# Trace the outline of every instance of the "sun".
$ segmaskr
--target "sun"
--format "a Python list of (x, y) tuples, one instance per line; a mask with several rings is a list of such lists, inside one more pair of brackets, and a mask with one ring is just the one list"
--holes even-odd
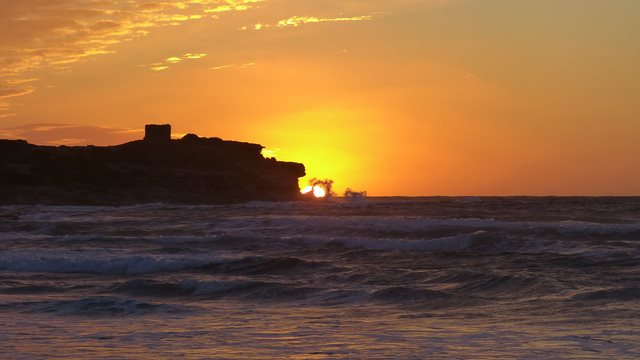
[(322, 198), (326, 197), (326, 190), (320, 186), (319, 185), (315, 185), (315, 186), (310, 185), (301, 190), (302, 195), (303, 194), (307, 194), (312, 192), (315, 198)]

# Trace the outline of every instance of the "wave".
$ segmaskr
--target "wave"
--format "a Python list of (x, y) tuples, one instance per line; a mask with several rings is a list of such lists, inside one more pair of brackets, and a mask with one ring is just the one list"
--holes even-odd
[(157, 304), (116, 297), (104, 296), (94, 296), (80, 299), (43, 301), (0, 303), (0, 311), (17, 311), (31, 313), (53, 313), (57, 315), (75, 315), (94, 316), (143, 315), (160, 312), (165, 313), (177, 313), (191, 310), (189, 308), (182, 306), (163, 304)]
[(446, 292), (435, 290), (410, 288), (410, 287), (396, 286), (377, 291), (372, 294), (372, 299), (389, 302), (401, 302), (403, 303), (422, 302), (447, 301), (453, 297)]
[(192, 250), (185, 254), (184, 248), (179, 248), (172, 252), (179, 254), (141, 255), (118, 255), (114, 254), (106, 255), (94, 253), (52, 252), (32, 252), (23, 250), (0, 252), (0, 271), (38, 273), (86, 273), (108, 275), (133, 275), (185, 271), (203, 272), (218, 274), (245, 275), (257, 275), (298, 274), (316, 271), (328, 271), (332, 269), (332, 265), (288, 257), (272, 257), (252, 256), (237, 258), (219, 258), (203, 255), (194, 255)]
[[(172, 257), (194, 255), (207, 251), (224, 249), (245, 251), (286, 249), (308, 245), (338, 245), (350, 248), (436, 252), (467, 252), (483, 254), (517, 253), (534, 254), (542, 253), (591, 256), (610, 255), (615, 252), (636, 251), (640, 243), (640, 223), (605, 223), (578, 221), (506, 221), (504, 215), (509, 213), (509, 207), (488, 208), (484, 218), (436, 218), (419, 206), (436, 206), (438, 202), (415, 202), (367, 201), (363, 204), (355, 205), (339, 201), (308, 204), (303, 202), (277, 203), (256, 202), (238, 205), (204, 206), (184, 206), (156, 204), (117, 208), (103, 207), (32, 207), (21, 210), (20, 220), (0, 232), (0, 241), (8, 246), (21, 247), (63, 246), (105, 247), (112, 249), (139, 247), (145, 253), (159, 255), (152, 259), (126, 260), (135, 265), (130, 269), (114, 260), (99, 256), (93, 260), (98, 273), (145, 273), (157, 271), (144, 269), (145, 264), (170, 271), (204, 264), (183, 264), (176, 260), (153, 260), (159, 256)], [(94, 271), (80, 261), (61, 259), (57, 265), (54, 259), (42, 259), (41, 271), (81, 272)], [(0, 253), (0, 269), (25, 269), (34, 264), (11, 264)], [(457, 215), (464, 216), (468, 198), (442, 200), (459, 206)], [(485, 199), (472, 199), (471, 205), (485, 203)], [(350, 212), (355, 207), (361, 210)], [(28, 263), (38, 261), (26, 259)]]
[(28, 284), (23, 285), (5, 286), (0, 289), (0, 294), (10, 294), (14, 295), (21, 294), (33, 294), (54, 293), (58, 294), (82, 289), (86, 289), (90, 286), (83, 285), (73, 286), (52, 286), (48, 285)]
[(186, 298), (202, 300), (210, 300), (233, 299), (254, 302), (293, 302), (302, 301), (306, 304), (320, 304), (324, 306), (351, 305), (359, 303), (375, 302), (401, 306), (414, 305), (433, 307), (461, 305), (469, 301), (467, 296), (457, 296), (443, 291), (399, 286), (387, 287), (382, 289), (365, 291), (361, 289), (324, 289), (297, 284), (244, 280), (211, 281), (185, 280), (178, 282), (167, 282), (142, 279), (133, 279), (113, 286), (105, 291), (112, 293), (155, 298)]
[(123, 293), (134, 296), (171, 297), (179, 297), (192, 296), (210, 299), (218, 299), (227, 297), (240, 298), (250, 300), (287, 300), (304, 299), (308, 295), (319, 290), (310, 287), (271, 282), (238, 280), (232, 281), (213, 281), (185, 280), (178, 282), (164, 282), (142, 279), (133, 279), (114, 286), (107, 290), (108, 292)]
[(294, 216), (261, 218), (245, 217), (227, 219), (216, 224), (216, 229), (229, 236), (248, 242), (253, 238), (258, 246), (266, 247), (268, 243), (281, 242), (319, 244), (342, 244), (347, 247), (359, 247), (372, 250), (407, 250), (445, 252), (473, 251), (484, 253), (529, 253), (584, 254), (614, 251), (618, 248), (635, 247), (640, 239), (640, 224), (603, 224), (568, 221), (547, 223), (527, 222), (508, 222), (489, 219), (439, 219), (360, 217), (351, 218)]
[(329, 265), (300, 259), (291, 257), (268, 257), (252, 256), (230, 261), (212, 264), (199, 268), (208, 272), (230, 274), (253, 275), (259, 275), (270, 274), (268, 275), (283, 274), (306, 273), (314, 271), (324, 271), (332, 267)]
[(321, 233), (329, 235), (361, 235), (402, 238), (441, 236), (475, 231), (527, 233), (536, 232), (559, 236), (617, 236), (629, 238), (640, 238), (640, 223), (621, 224), (584, 222), (580, 221), (537, 222), (525, 221), (500, 221), (489, 218), (454, 218), (444, 219), (428, 218), (417, 216), (330, 216), (318, 214), (314, 216), (304, 215), (290, 215), (285, 216), (251, 217), (232, 217), (224, 219), (215, 225), (217, 230), (223, 231), (228, 234), (243, 234), (248, 235), (257, 231), (276, 230), (282, 233), (315, 234)]
[(628, 301), (638, 301), (640, 298), (640, 287), (628, 287), (626, 288), (620, 288), (604, 289), (593, 291), (585, 292), (574, 295), (573, 300), (599, 301), (609, 302)]
[(456, 274), (442, 278), (440, 281), (459, 285), (452, 290), (459, 294), (472, 294), (475, 296), (481, 296), (485, 298), (504, 298), (530, 296), (539, 296), (559, 291), (560, 287), (542, 276), (522, 274), (491, 274), (468, 271), (463, 271)]
[(105, 255), (94, 253), (89, 253), (12, 251), (0, 252), (0, 271), (17, 272), (56, 273), (85, 273), (102, 274), (129, 275), (176, 271), (197, 268), (218, 263), (222, 260), (205, 256), (199, 257), (164, 256), (136, 255)]
[(301, 243), (309, 245), (317, 245), (348, 248), (353, 249), (380, 250), (405, 250), (439, 252), (458, 252), (463, 251), (469, 248), (473, 245), (475, 236), (482, 234), (477, 234), (472, 234), (441, 238), (420, 240), (392, 239), (385, 239), (358, 237), (338, 237), (310, 236), (292, 237), (287, 239), (291, 244)]
[(415, 251), (439, 253), (465, 253), (488, 254), (515, 253), (561, 253), (568, 250), (575, 252), (582, 249), (559, 242), (539, 242), (488, 233), (480, 230), (470, 233), (438, 238), (422, 239), (365, 238), (361, 237), (333, 237), (313, 236), (300, 237), (292, 239), (308, 244), (338, 246), (347, 248), (380, 251), (386, 250), (399, 251)]

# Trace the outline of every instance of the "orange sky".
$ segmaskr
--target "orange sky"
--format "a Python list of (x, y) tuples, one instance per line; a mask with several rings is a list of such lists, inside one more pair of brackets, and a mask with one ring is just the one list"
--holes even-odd
[(0, 138), (23, 138), (38, 144), (112, 144), (140, 138), (145, 123), (172, 123), (176, 136), (187, 132), (264, 144), (278, 159), (304, 162), (311, 177), (334, 178), (338, 193), (349, 187), (376, 195), (640, 195), (640, 47), (639, 2), (635, 0), (189, 0), (177, 1), (43, 0), (0, 0)]

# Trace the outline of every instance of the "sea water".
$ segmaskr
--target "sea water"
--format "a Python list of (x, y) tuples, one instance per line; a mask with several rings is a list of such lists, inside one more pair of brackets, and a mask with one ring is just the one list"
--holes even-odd
[(372, 198), (350, 201), (339, 199), (314, 202), (266, 203), (217, 206), (187, 206), (156, 204), (122, 207), (0, 206), (0, 358), (129, 358), (133, 359), (184, 358), (312, 358), (414, 359), (431, 358), (482, 359), (636, 359), (640, 357), (640, 198)]

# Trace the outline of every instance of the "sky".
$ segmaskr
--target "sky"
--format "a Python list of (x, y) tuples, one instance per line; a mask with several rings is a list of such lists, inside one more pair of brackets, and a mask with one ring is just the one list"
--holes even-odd
[(111, 145), (142, 138), (145, 123), (172, 123), (175, 138), (188, 133), (265, 145), (265, 156), (305, 163), (309, 177), (332, 178), (339, 193), (348, 187), (377, 195), (640, 195), (640, 21), (640, 0), (192, 0), (172, 1), (112, 0), (0, 0), (0, 138), (21, 138), (40, 145)]

